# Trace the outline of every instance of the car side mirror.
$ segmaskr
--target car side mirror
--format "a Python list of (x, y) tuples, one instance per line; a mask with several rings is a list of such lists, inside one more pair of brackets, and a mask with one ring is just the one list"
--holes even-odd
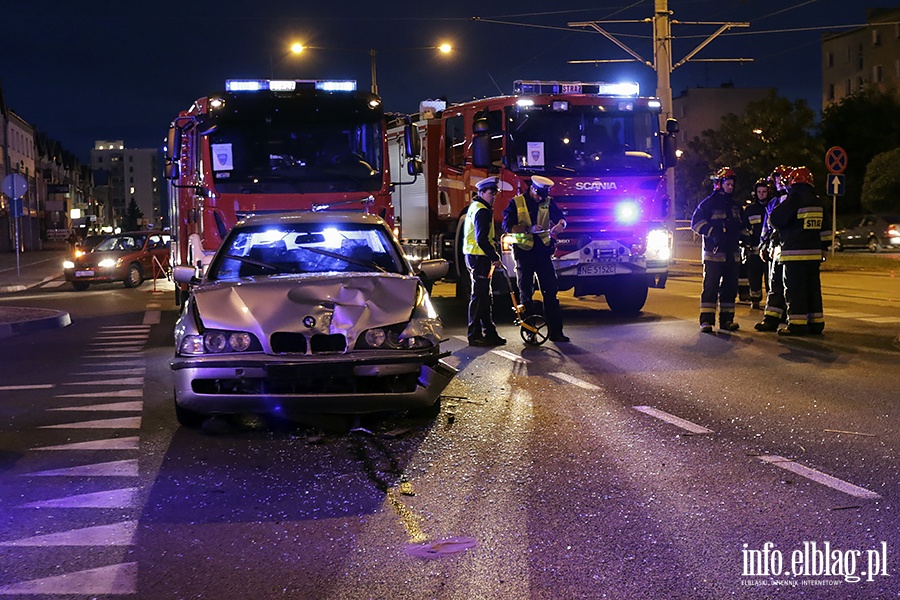
[(196, 275), (196, 271), (193, 267), (185, 266), (176, 266), (173, 270), (173, 278), (175, 282), (184, 284), (193, 285), (199, 284), (200, 280)]

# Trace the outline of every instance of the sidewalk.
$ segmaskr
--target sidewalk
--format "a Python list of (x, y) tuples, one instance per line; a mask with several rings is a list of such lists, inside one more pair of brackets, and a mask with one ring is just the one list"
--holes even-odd
[[(68, 251), (49, 250), (24, 252), (18, 254), (18, 266), (16, 252), (0, 252), (0, 295), (24, 291), (40, 285), (51, 280), (62, 276), (62, 262), (69, 255)], [(22, 306), (14, 306), (5, 302), (0, 304), (0, 338), (42, 329), (64, 327), (72, 323), (68, 312)]]

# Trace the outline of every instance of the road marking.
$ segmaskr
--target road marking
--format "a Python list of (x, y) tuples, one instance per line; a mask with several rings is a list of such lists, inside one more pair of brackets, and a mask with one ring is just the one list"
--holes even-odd
[(832, 317), (845, 318), (856, 319), (864, 317), (872, 317), (876, 316), (870, 313), (848, 312), (828, 310), (826, 317)]
[(710, 434), (714, 431), (666, 412), (649, 406), (633, 406), (634, 409), (664, 421), (695, 434)]
[(530, 361), (518, 355), (511, 352), (504, 350), (497, 349), (490, 351), (493, 353), (518, 363), (529, 363)]
[(48, 282), (40, 287), (45, 288), (50, 289), (59, 287), (67, 283), (65, 280), (54, 280), (56, 281), (52, 281)]
[(149, 331), (148, 331), (131, 334), (122, 335), (122, 333), (112, 332), (105, 332), (92, 338), (92, 339), (96, 341), (119, 340), (145, 340), (149, 338)]
[(134, 436), (122, 438), (114, 438), (49, 446), (34, 448), (35, 451), (71, 451), (94, 450), (135, 450), (139, 448), (139, 437)]
[(61, 575), (21, 582), (0, 587), (0, 595), (38, 595), (55, 594), (78, 595), (110, 595), (133, 594), (137, 593), (137, 581), (138, 563), (130, 562), (92, 569), (68, 573)]
[(65, 468), (26, 473), (20, 475), (31, 477), (37, 476), (42, 477), (138, 477), (138, 463), (137, 459), (125, 459), (127, 460), (113, 461)]
[(147, 310), (144, 316), (143, 323), (146, 324), (156, 324), (160, 323), (161, 315), (161, 311), (157, 310)]
[(136, 429), (140, 429), (141, 417), (128, 417), (126, 418), (119, 418), (99, 420), (87, 421), (39, 427), (41, 429)]
[(876, 499), (882, 497), (876, 493), (842, 480), (827, 474), (776, 455), (763, 455), (756, 457), (762, 461), (776, 466), (841, 492), (857, 497), (867, 499)]
[(871, 323), (878, 324), (889, 324), (900, 323), (900, 318), (894, 317), (875, 317), (873, 318), (864, 318), (859, 320)]
[(136, 375), (143, 376), (146, 372), (146, 368), (123, 369), (116, 369), (102, 370), (78, 372), (71, 374), (74, 376), (87, 376), (110, 375)]
[(142, 331), (149, 332), (151, 328), (149, 325), (142, 325), (137, 324), (133, 325), (114, 325), (102, 326), (99, 331)]
[(124, 488), (92, 493), (75, 495), (39, 501), (18, 505), (18, 508), (117, 508), (124, 509), (133, 507), (137, 498), (138, 488)]
[(143, 402), (139, 401), (124, 402), (101, 404), (96, 404), (84, 406), (73, 406), (48, 409), (50, 411), (111, 411), (140, 412), (143, 408)]
[(55, 384), (35, 384), (31, 385), (16, 385), (0, 386), (0, 391), (19, 391), (28, 390), (45, 389), (49, 389), (53, 388)]
[[(103, 392), (102, 396), (106, 398), (128, 398), (143, 397), (143, 389), (127, 389), (125, 390)], [(88, 393), (56, 395), (55, 398), (97, 398), (100, 394), (97, 392), (92, 392)]]
[(126, 546), (133, 545), (137, 527), (137, 521), (125, 521), (125, 522), (74, 529), (48, 534), (33, 536), (4, 542), (0, 542), (0, 546), (35, 547), (68, 546)]
[(128, 378), (105, 380), (98, 380), (82, 382), (65, 382), (65, 385), (111, 385), (128, 385), (143, 386), (144, 382), (144, 377), (132, 377)]
[(550, 375), (584, 389), (593, 390), (600, 390), (601, 388), (593, 384), (584, 381), (564, 373), (556, 372), (551, 372)]

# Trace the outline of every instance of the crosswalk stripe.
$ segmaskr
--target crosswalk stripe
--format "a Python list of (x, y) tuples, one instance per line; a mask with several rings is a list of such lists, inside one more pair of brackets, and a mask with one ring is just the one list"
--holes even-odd
[(118, 523), (66, 530), (54, 533), (27, 537), (4, 542), (0, 542), (0, 546), (33, 547), (70, 546), (128, 546), (133, 544), (137, 526), (137, 521), (125, 521)]
[(160, 323), (161, 319), (161, 311), (157, 310), (147, 310), (144, 317), (143, 323), (148, 324), (156, 324)]
[(100, 397), (109, 398), (124, 398), (143, 397), (143, 390), (141, 387), (136, 389), (130, 389), (114, 391), (95, 392), (72, 394), (55, 395), (56, 398), (96, 398)]
[(550, 375), (568, 383), (575, 385), (584, 389), (593, 390), (600, 390), (601, 388), (593, 384), (589, 383), (567, 374), (559, 372), (551, 372)]
[(31, 385), (14, 385), (0, 386), (0, 391), (20, 391), (42, 389), (52, 389), (55, 384), (35, 384)]
[(900, 323), (900, 318), (894, 317), (875, 317), (873, 318), (867, 318), (859, 319), (867, 322), (877, 324), (887, 324)]
[(118, 375), (122, 376), (127, 375), (136, 375), (143, 376), (146, 372), (146, 368), (123, 369), (113, 369), (105, 370), (85, 371), (72, 373), (73, 376), (88, 376), (111, 375)]
[(65, 385), (128, 385), (143, 386), (144, 381), (144, 377), (133, 377), (129, 378), (104, 380), (95, 380), (83, 382), (65, 382)]
[(116, 489), (99, 492), (75, 495), (21, 504), (17, 508), (133, 508), (137, 496), (138, 487)]
[(135, 436), (129, 437), (115, 438), (48, 446), (34, 448), (35, 451), (87, 451), (110, 450), (135, 450), (139, 448), (139, 437)]
[(118, 564), (16, 583), (0, 587), (0, 595), (56, 594), (83, 595), (106, 595), (135, 594), (137, 590), (137, 562)]
[(54, 469), (21, 474), (22, 476), (53, 477), (138, 477), (138, 459), (127, 459), (127, 460), (113, 461), (58, 469)]
[(134, 429), (140, 429), (141, 417), (128, 417), (124, 418), (119, 418), (99, 420), (86, 421), (45, 426), (38, 427), (41, 429)]
[(135, 412), (140, 412), (143, 408), (143, 402), (139, 401), (124, 402), (101, 404), (96, 404), (84, 406), (73, 406), (47, 409), (51, 411), (112, 411)]

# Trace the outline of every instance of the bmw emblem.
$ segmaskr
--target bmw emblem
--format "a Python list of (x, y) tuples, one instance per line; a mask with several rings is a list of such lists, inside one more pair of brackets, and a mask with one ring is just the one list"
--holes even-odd
[(310, 329), (314, 327), (316, 324), (316, 319), (312, 316), (308, 316), (310, 315), (304, 317), (302, 322), (304, 326)]

